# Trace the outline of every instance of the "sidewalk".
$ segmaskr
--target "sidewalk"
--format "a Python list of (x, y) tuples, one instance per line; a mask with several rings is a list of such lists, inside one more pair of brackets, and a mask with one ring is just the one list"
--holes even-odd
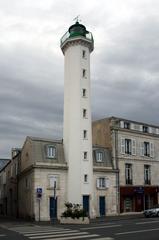
[[(144, 217), (142, 212), (136, 213), (138, 212), (130, 212), (128, 213), (123, 213), (119, 215), (111, 216), (98, 217), (94, 219), (90, 219), (90, 224), (93, 223), (108, 222), (124, 220), (139, 218), (143, 218)], [(35, 225), (33, 224), (40, 225), (51, 225), (53, 224), (58, 225), (60, 224), (58, 220), (53, 221), (55, 222), (49, 221), (42, 221), (38, 222), (24, 219), (11, 217), (7, 216), (1, 216), (0, 214), (0, 224), (7, 223), (11, 223), (16, 225), (17, 224), (21, 225), (22, 224), (26, 224)]]
[(143, 213), (141, 212), (131, 212), (127, 213), (123, 213), (119, 215), (111, 216), (109, 216), (99, 217), (95, 219), (91, 219), (90, 222), (90, 223), (103, 222), (107, 222), (116, 221), (125, 220), (139, 218), (143, 218)]

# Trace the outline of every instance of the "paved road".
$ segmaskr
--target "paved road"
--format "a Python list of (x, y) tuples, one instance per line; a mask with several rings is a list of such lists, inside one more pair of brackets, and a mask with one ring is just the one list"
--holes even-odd
[(77, 225), (79, 226), (71, 225), (40, 225), (28, 223), (8, 222), (2, 223), (1, 221), (0, 228), (0, 240), (44, 240), (67, 240), (72, 239), (76, 240), (80, 239), (97, 240), (159, 240), (159, 218), (151, 218), (147, 219), (143, 218), (134, 218), (136, 219), (118, 220), (113, 220), (115, 221), (93, 223), (88, 225)]

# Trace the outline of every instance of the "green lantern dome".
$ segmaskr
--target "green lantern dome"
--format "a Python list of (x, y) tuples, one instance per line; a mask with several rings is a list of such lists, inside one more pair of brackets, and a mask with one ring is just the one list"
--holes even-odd
[(68, 31), (69, 31), (70, 35), (69, 37), (82, 36), (84, 36), (85, 37), (88, 32), (89, 31), (87, 31), (85, 26), (81, 24), (79, 24), (78, 20), (76, 23), (71, 26), (70, 27)]

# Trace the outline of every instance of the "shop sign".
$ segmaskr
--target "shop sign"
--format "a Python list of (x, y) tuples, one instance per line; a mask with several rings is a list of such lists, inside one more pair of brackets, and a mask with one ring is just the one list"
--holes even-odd
[(143, 194), (144, 192), (144, 187), (136, 187), (134, 190), (136, 193)]

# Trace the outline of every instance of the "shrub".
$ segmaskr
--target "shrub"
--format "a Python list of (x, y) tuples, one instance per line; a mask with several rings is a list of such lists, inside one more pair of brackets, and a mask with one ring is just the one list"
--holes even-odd
[(86, 212), (82, 207), (80, 204), (73, 204), (68, 202), (66, 203), (65, 204), (66, 210), (62, 213), (62, 217), (66, 217), (64, 218), (70, 217), (74, 219), (77, 218), (78, 220), (81, 216), (84, 220), (84, 216), (85, 217), (87, 216)]

